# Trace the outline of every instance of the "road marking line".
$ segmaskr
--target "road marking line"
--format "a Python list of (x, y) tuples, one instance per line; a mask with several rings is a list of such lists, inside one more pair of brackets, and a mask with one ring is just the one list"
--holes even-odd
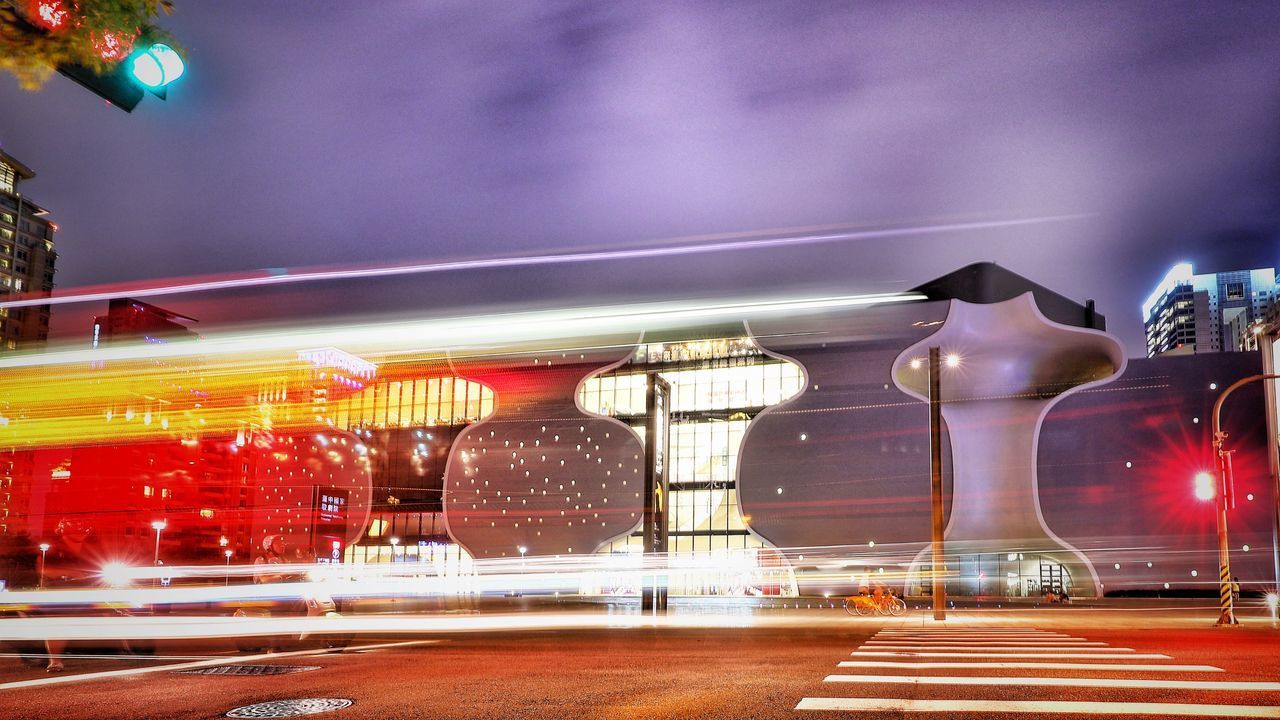
[(1010, 713), (1045, 715), (1056, 713), (1107, 715), (1204, 716), (1235, 718), (1280, 718), (1280, 708), (1267, 706), (1176, 703), (1043, 701), (939, 700), (860, 698), (803, 698), (795, 710), (923, 712), (957, 713), (961, 712), (997, 714)]
[(1088, 638), (1076, 638), (1069, 635), (944, 635), (940, 637), (936, 635), (872, 635), (872, 639), (880, 641), (912, 641), (950, 643), (961, 642), (1075, 642), (1084, 641)]
[(1062, 651), (1105, 654), (1120, 653), (1129, 653), (1136, 652), (1131, 648), (1064, 646), (1008, 646), (1004, 645), (988, 646), (978, 646), (926, 644), (891, 644), (887, 645), (864, 645), (867, 649), (890, 650), (962, 650), (966, 649), (1000, 651), (1023, 651), (1028, 652), (1051, 653)]
[(924, 685), (1027, 686), (1104, 687), (1112, 688), (1256, 691), (1280, 692), (1280, 682), (1240, 681), (1211, 681), (1111, 678), (1069, 677), (945, 676), (866, 675), (832, 674), (823, 680), (829, 682), (873, 684), (878, 683)]
[(957, 633), (985, 633), (989, 634), (1022, 633), (1042, 633), (1055, 632), (1036, 628), (984, 628), (980, 627), (964, 628), (922, 628), (899, 627), (895, 628), (883, 628), (880, 632), (915, 632), (936, 634)]
[[(75, 674), (62, 675), (0, 684), (0, 690), (7, 690), (128, 676), (217, 666), (222, 665), (251, 663), (256, 661), (329, 654), (341, 654), (345, 650), (334, 648), (323, 648), (311, 650), (306, 650), (238, 656), (228, 656), (224, 658), (166, 665)], [(441, 640), (419, 640), (350, 647), (348, 651), (356, 651), (424, 644), (440, 643)]]
[(886, 640), (868, 639), (867, 644), (893, 645), (898, 644), (960, 645), (973, 646), (1055, 646), (1059, 647), (1068, 646), (1107, 646), (1105, 642), (1080, 639), (1046, 640), (1027, 641), (1019, 640), (1012, 641), (1004, 640), (916, 640), (911, 639), (895, 640)]
[(1057, 637), (1069, 635), (1067, 633), (1040, 631), (1030, 631), (1011, 633), (995, 633), (983, 631), (943, 632), (916, 631), (910, 630), (880, 630), (877, 635), (906, 635), (936, 637), (964, 637), (979, 636), (1002, 637)]
[(1029, 662), (913, 662), (891, 661), (843, 661), (837, 664), (841, 667), (876, 668), (956, 669), (961, 668), (992, 669), (1043, 669), (1066, 670), (1109, 670), (1127, 672), (1225, 672), (1220, 668), (1208, 665), (1146, 664)]
[(855, 656), (896, 657), (946, 657), (955, 658), (964, 657), (987, 658), (1018, 658), (1022, 659), (1041, 658), (1095, 659), (1112, 658), (1119, 660), (1140, 659), (1171, 659), (1169, 655), (1150, 653), (1104, 654), (1094, 653), (1071, 653), (1067, 652), (1050, 654), (1017, 652), (930, 652), (908, 651), (869, 651), (857, 650), (851, 653)]
[(977, 633), (998, 634), (1045, 633), (1057, 632), (1036, 628), (1009, 628), (1005, 629), (976, 627), (970, 628), (921, 628), (904, 627), (882, 628), (880, 632), (915, 632), (939, 634), (954, 633)]
[(875, 636), (886, 637), (920, 637), (946, 639), (951, 638), (986, 638), (1033, 639), (1049, 639), (1071, 637), (1070, 635), (1061, 633), (1019, 633), (1015, 634), (1009, 633), (931, 633), (909, 632), (878, 632)]

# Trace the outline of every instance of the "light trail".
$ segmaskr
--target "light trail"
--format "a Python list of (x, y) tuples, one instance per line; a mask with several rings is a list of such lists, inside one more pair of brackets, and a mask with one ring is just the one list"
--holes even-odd
[(599, 630), (654, 628), (701, 628), (790, 627), (798, 624), (794, 618), (745, 616), (740, 614), (681, 614), (658, 616), (643, 614), (637, 608), (635, 613), (623, 614), (603, 612), (525, 612), (514, 614), (442, 615), (436, 614), (361, 615), (319, 617), (289, 616), (254, 617), (214, 616), (182, 616), (36, 617), (0, 620), (0, 640), (29, 642), (49, 639), (110, 641), (143, 638), (158, 640), (178, 640), (289, 635), (385, 635), (543, 631), (592, 629)]
[(642, 332), (700, 324), (746, 320), (780, 314), (799, 313), (927, 300), (919, 293), (868, 294), (789, 298), (770, 300), (684, 301), (578, 308), (437, 319), (320, 327), (300, 330), (278, 330), (205, 337), (199, 340), (161, 344), (143, 343), (84, 349), (7, 354), (0, 359), (1, 369), (46, 367), (58, 365), (186, 358), (206, 358), (236, 354), (255, 356), (275, 352), (295, 352), (309, 348), (340, 347), (347, 352), (402, 355), (408, 351), (423, 356), (480, 350), (489, 355), (502, 349), (513, 354), (532, 355), (559, 353), (568, 349), (555, 343), (580, 342), (583, 338), (624, 335), (639, 337)]
[(103, 288), (98, 286), (62, 293), (49, 297), (31, 297), (0, 302), (0, 308), (16, 308), (108, 300), (126, 295), (136, 298), (147, 298), (213, 291), (323, 281), (344, 280), (469, 270), (523, 267), (669, 257), (869, 239), (878, 239), (1024, 226), (1079, 220), (1090, 216), (1081, 214), (1018, 219), (970, 222), (747, 239), (655, 247), (486, 258), (415, 264), (342, 269), (271, 269), (246, 277), (196, 280), (179, 284), (148, 286), (125, 284)]

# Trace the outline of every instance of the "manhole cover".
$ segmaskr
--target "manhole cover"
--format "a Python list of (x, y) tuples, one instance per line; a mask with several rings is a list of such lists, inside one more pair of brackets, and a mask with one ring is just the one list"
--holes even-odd
[(353, 704), (353, 700), (338, 698), (305, 698), (303, 699), (282, 700), (260, 703), (236, 708), (227, 712), (225, 717), (232, 718), (286, 718), (323, 713), (347, 708)]
[(277, 675), (308, 671), (320, 669), (321, 666), (269, 665), (225, 665), (177, 671), (178, 674), (251, 676), (268, 675)]

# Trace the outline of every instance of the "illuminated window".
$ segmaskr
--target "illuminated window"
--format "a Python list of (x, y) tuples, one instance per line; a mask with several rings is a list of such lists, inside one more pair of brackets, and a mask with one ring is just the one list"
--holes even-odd
[(144, 485), (143, 489), (143, 493), (144, 497), (152, 497), (154, 494), (154, 489), (148, 485)]

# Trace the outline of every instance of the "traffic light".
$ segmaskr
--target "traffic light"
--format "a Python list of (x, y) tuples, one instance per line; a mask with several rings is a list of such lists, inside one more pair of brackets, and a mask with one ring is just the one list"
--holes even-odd
[(103, 75), (79, 65), (58, 65), (58, 72), (75, 81), (87, 89), (127, 112), (132, 111), (144, 96), (144, 90), (162, 99), (166, 98), (168, 85), (180, 77), (185, 71), (185, 65), (178, 53), (164, 43), (153, 43), (126, 56), (110, 73)]
[(167, 87), (185, 73), (185, 64), (178, 52), (167, 44), (155, 40), (159, 34), (143, 16), (108, 21), (112, 27), (93, 26), (102, 22), (99, 15), (86, 14), (83, 7), (66, 0), (28, 0), (18, 3), (0, 1), (0, 21), (8, 24), (32, 39), (33, 43), (53, 43), (60, 51), (57, 57), (66, 58), (70, 47), (72, 59), (55, 65), (57, 71), (127, 112), (132, 111), (148, 91), (164, 100)]
[(127, 112), (131, 112), (144, 96), (143, 88), (124, 74), (122, 64), (112, 72), (106, 75), (100, 75), (83, 66), (63, 64), (56, 67), (59, 73), (73, 80), (87, 89)]
[(149, 89), (163, 88), (180, 77), (185, 72), (185, 65), (178, 53), (164, 43), (154, 43), (145, 50), (135, 54), (128, 62), (133, 79)]

